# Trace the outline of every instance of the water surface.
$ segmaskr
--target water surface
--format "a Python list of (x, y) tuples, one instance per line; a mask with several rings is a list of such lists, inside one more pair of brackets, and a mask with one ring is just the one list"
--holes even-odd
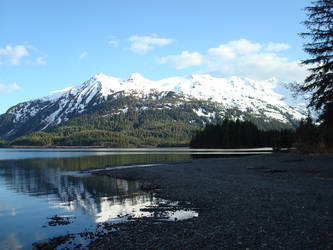
[[(142, 164), (181, 160), (187, 160), (191, 158), (189, 154), (142, 154), (144, 153), (134, 154), (122, 152), (109, 152), (94, 150), (58, 150), (4, 149), (0, 149), (0, 249), (31, 249), (32, 243), (38, 241), (68, 233), (76, 233), (96, 230), (96, 224), (108, 221), (116, 223), (124, 221), (128, 217), (151, 216), (150, 212), (141, 211), (141, 209), (153, 206), (166, 201), (158, 199), (152, 194), (139, 191), (137, 182), (110, 178), (105, 176), (83, 175), (79, 172), (85, 170), (132, 164)], [(69, 218), (70, 224), (52, 226), (48, 223), (56, 216)], [(182, 216), (193, 217), (193, 213), (176, 215), (170, 213), (170, 216), (178, 216), (180, 220)]]
[[(201, 155), (222, 155), (253, 153), (257, 154), (258, 152), (269, 153), (269, 149), (241, 150), (231, 152), (227, 150), (195, 150), (184, 148), (166, 148), (162, 149), (0, 149), (0, 249), (31, 249), (31, 243), (69, 233), (78, 233), (86, 231), (95, 231), (98, 223), (109, 222), (118, 223), (130, 218), (145, 216), (154, 216), (148, 209), (160, 204), (177, 205), (165, 200), (158, 199), (152, 194), (139, 191), (139, 182), (129, 181), (102, 176), (82, 174), (82, 171), (104, 168), (108, 168), (132, 165), (140, 166), (149, 164), (151, 168), (158, 164), (183, 160), (190, 160)], [(162, 215), (167, 218), (177, 220), (190, 218), (194, 216), (199, 216), (197, 212), (189, 210), (180, 210), (171, 212), (166, 212)], [(52, 226), (52, 218), (64, 217), (71, 223), (67, 224)]]

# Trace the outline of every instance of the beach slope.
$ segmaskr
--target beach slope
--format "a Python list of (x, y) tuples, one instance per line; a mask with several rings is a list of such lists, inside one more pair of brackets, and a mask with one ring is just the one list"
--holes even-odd
[(173, 222), (157, 222), (150, 219), (133, 221), (119, 226), (119, 230), (110, 233), (104, 237), (91, 243), (89, 248), (108, 249), (130, 248), (141, 249), (182, 249), (186, 248), (227, 249), (333, 249), (333, 156), (308, 156), (277, 153), (273, 154), (233, 158), (219, 158), (201, 159), (184, 162), (172, 163), (152, 167), (138, 168), (131, 168), (98, 172), (101, 174), (123, 179), (138, 180), (143, 183), (142, 187), (155, 193), (160, 197), (188, 204), (199, 210), (199, 216), (188, 220)]

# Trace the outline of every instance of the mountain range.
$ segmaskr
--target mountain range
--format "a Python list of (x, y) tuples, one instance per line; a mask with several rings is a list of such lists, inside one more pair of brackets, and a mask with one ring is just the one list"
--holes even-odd
[(43, 145), (77, 145), (124, 146), (150, 146), (182, 144), (186, 144), (194, 131), (211, 122), (218, 122), (226, 118), (234, 120), (238, 119), (251, 121), (262, 129), (295, 127), (300, 119), (304, 118), (304, 111), (301, 106), (287, 104), (286, 99), (274, 90), (278, 82), (274, 79), (263, 81), (257, 81), (246, 78), (233, 77), (227, 78), (218, 78), (205, 74), (198, 74), (185, 77), (171, 77), (156, 81), (147, 79), (135, 72), (126, 79), (122, 79), (102, 74), (95, 75), (81, 85), (58, 90), (45, 97), (17, 104), (0, 116), (0, 138), (22, 145), (40, 142)]

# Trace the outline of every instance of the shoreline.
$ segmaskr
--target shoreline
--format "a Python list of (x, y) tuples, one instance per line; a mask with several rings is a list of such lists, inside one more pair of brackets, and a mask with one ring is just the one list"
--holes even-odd
[(234, 158), (220, 158), (202, 159), (137, 169), (133, 168), (98, 172), (100, 174), (123, 179), (140, 181), (144, 183), (149, 183), (148, 189), (165, 199), (188, 202), (199, 209), (199, 217), (179, 222), (156, 224), (152, 221), (143, 220), (120, 226), (117, 233), (111, 233), (91, 243), (89, 247), (104, 249), (109, 247), (114, 248), (208, 248), (265, 249), (269, 248), (280, 249), (302, 249), (306, 248), (327, 249), (333, 247), (333, 157), (327, 156), (308, 156), (276, 153), (276, 154)]
[(159, 222), (146, 218), (115, 225), (104, 223), (104, 227), (109, 227), (114, 231), (93, 240), (89, 245), (89, 249), (182, 249), (186, 248), (225, 249), (327, 249), (333, 248), (333, 156), (310, 156), (279, 153), (233, 158), (213, 158), (161, 164), (157, 166), (137, 168), (126, 168), (114, 170), (101, 170), (94, 174), (105, 175), (115, 178), (140, 181), (143, 191), (152, 192), (161, 198), (184, 203), (198, 209), (199, 216), (188, 220), (172, 222)]

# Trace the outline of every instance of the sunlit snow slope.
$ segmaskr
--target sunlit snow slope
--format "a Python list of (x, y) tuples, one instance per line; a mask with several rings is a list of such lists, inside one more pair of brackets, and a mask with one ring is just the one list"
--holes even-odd
[[(2, 117), (2, 127), (0, 133), (2, 138), (10, 138), (18, 132), (23, 126), (29, 126), (30, 123), (35, 125), (27, 131), (44, 130), (51, 126), (59, 124), (81, 114), (111, 98), (118, 98), (128, 95), (143, 99), (152, 98), (152, 92), (156, 100), (161, 99), (170, 93), (174, 93), (181, 97), (182, 102), (186, 102), (190, 100), (204, 100), (217, 104), (225, 110), (236, 108), (242, 112), (257, 115), (287, 123), (291, 120), (298, 120), (304, 117), (300, 107), (290, 106), (285, 103), (282, 96), (273, 91), (277, 83), (274, 79), (263, 81), (256, 81), (246, 78), (233, 77), (229, 78), (218, 78), (202, 74), (192, 75), (188, 77), (175, 77), (167, 78), (157, 81), (153, 81), (145, 78), (138, 73), (130, 75), (128, 79), (121, 79), (101, 74), (97, 74), (87, 81), (80, 85), (52, 92), (49, 96), (19, 104), (9, 109), (6, 114), (6, 122)], [(192, 110), (199, 116), (215, 118), (218, 115), (224, 115), (220, 112), (212, 112), (208, 113), (203, 109), (199, 107)], [(125, 106), (123, 112), (127, 111)], [(242, 119), (242, 116), (236, 118)], [(169, 109), (173, 107), (169, 105)]]

